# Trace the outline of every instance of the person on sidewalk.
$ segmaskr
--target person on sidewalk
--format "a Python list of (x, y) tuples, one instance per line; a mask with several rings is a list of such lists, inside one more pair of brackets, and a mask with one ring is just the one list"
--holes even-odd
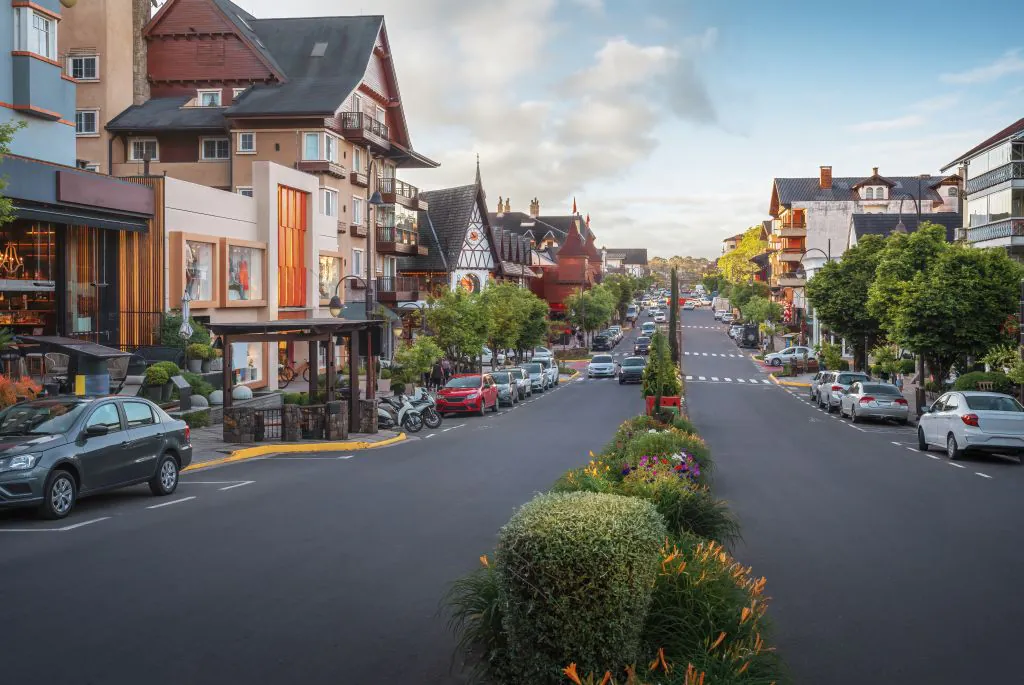
[(452, 376), (452, 368), (451, 363), (447, 357), (446, 357), (441, 360), (442, 378), (442, 384), (446, 385)]
[(436, 391), (445, 384), (444, 373), (441, 362), (436, 362), (432, 369), (430, 376), (430, 389)]

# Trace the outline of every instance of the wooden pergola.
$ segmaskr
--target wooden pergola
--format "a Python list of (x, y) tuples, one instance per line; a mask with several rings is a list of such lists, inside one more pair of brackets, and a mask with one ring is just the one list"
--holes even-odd
[(233, 383), (231, 352), (231, 343), (307, 342), (309, 346), (310, 377), (309, 382), (309, 398), (315, 397), (318, 391), (319, 365), (318, 347), (322, 343), (327, 343), (326, 399), (330, 402), (336, 400), (337, 366), (335, 347), (339, 341), (346, 341), (349, 353), (349, 376), (352, 380), (352, 393), (349, 404), (350, 425), (359, 426), (358, 379), (361, 335), (366, 336), (368, 364), (372, 364), (374, 328), (382, 335), (383, 320), (352, 320), (326, 318), (322, 319), (294, 319), (256, 322), (212, 323), (207, 327), (213, 333), (220, 336), (223, 344), (223, 377), (224, 409), (231, 408)]

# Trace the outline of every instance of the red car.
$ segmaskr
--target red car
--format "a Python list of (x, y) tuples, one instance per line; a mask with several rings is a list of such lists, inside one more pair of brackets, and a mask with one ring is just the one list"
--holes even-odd
[(463, 375), (454, 377), (436, 395), (436, 410), (443, 415), (449, 413), (477, 413), (483, 416), (488, 408), (497, 413), (499, 404), (498, 387), (489, 374), (482, 375)]

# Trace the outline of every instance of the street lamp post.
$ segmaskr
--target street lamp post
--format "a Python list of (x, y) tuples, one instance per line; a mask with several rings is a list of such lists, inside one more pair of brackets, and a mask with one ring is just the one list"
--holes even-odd
[[(802, 263), (807, 254), (811, 252), (818, 252), (825, 258), (826, 264), (832, 262), (831, 251), (831, 239), (827, 240), (827, 252), (817, 248), (810, 248), (806, 250), (801, 254), (799, 263), (801, 264), (800, 272), (802, 272), (806, 279), (806, 270), (803, 268)], [(813, 310), (812, 335), (813, 341), (815, 345), (820, 343), (820, 326), (816, 309)], [(805, 298), (806, 296), (806, 285), (805, 287)]]
[[(898, 224), (893, 228), (893, 233), (907, 234), (908, 232), (902, 220), (902, 212), (903, 202), (909, 198), (914, 203), (917, 215), (917, 226), (920, 227), (922, 218), (921, 203), (922, 181), (927, 175), (920, 175), (918, 179), (918, 193), (917, 197), (905, 192), (899, 192), (900, 202), (898, 213)], [(918, 382), (915, 392), (915, 401), (918, 417), (923, 413), (923, 408), (926, 401), (924, 385), (925, 379), (924, 354), (918, 354), (917, 365), (917, 374)]]

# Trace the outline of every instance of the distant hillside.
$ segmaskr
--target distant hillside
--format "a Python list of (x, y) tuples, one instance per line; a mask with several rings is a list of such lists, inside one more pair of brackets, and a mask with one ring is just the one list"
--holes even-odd
[(698, 282), (703, 275), (713, 269), (713, 262), (705, 258), (682, 256), (674, 256), (669, 258), (657, 257), (649, 259), (649, 267), (655, 273), (667, 278), (671, 268), (676, 267), (681, 283), (690, 284)]

